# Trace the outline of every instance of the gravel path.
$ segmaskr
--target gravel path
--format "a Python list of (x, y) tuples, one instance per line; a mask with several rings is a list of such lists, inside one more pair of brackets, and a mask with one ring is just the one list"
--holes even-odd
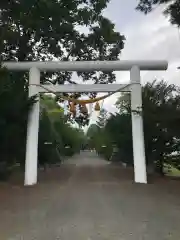
[(44, 175), (40, 176), (40, 182), (37, 186), (28, 188), (20, 187), (0, 186), (0, 240), (86, 240), (180, 240), (180, 193), (179, 182), (175, 181), (144, 185), (138, 184), (133, 184), (129, 178), (121, 177), (123, 171), (120, 167), (111, 165), (96, 156), (95, 153), (84, 153), (69, 160), (62, 166), (56, 169), (52, 169)]

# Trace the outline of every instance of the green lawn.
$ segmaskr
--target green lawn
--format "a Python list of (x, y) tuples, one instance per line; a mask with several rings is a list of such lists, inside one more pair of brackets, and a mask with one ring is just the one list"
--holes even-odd
[(167, 176), (178, 177), (180, 177), (180, 170), (177, 169), (171, 166), (169, 167), (166, 166), (164, 169), (164, 171), (165, 171)]

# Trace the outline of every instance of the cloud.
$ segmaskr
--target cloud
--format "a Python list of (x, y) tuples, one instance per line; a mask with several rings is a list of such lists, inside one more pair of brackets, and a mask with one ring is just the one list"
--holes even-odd
[[(129, 6), (127, 14), (132, 16), (128, 18), (131, 19), (124, 26), (118, 22), (122, 21), (120, 14), (115, 16), (115, 15), (107, 10), (104, 14), (111, 18), (116, 25), (116, 29), (125, 35), (126, 39), (125, 46), (122, 52), (121, 57), (122, 60), (166, 60), (170, 63), (167, 71), (163, 71), (141, 72), (141, 81), (143, 84), (156, 78), (160, 80), (163, 79), (169, 82), (175, 84), (180, 85), (179, 76), (180, 78), (180, 72), (176, 69), (180, 64), (180, 34), (177, 28), (169, 23), (168, 19), (162, 15), (162, 8), (158, 8), (154, 11), (148, 15), (144, 15), (140, 13), (137, 13), (142, 16), (138, 16), (134, 12), (134, 0), (132, 5), (129, 0), (127, 0), (127, 5)], [(117, 98), (117, 95), (105, 100), (104, 105), (106, 109), (113, 112), (115, 111), (114, 104)], [(129, 72), (118, 72), (116, 74), (118, 83), (127, 83), (130, 78)], [(118, 1), (122, 3), (122, 0), (113, 0), (111, 4), (115, 6), (115, 1), (118, 6)], [(112, 6), (109, 5), (109, 9), (113, 10)], [(125, 9), (128, 7), (126, 5)]]
[[(145, 15), (135, 10), (137, 4), (137, 0), (111, 0), (107, 8), (104, 12), (105, 16), (114, 22), (116, 30), (125, 35), (126, 39), (124, 48), (120, 56), (121, 60), (166, 60), (169, 62), (168, 71), (148, 71), (141, 72), (141, 83), (143, 84), (148, 81), (152, 81), (155, 79), (161, 80), (163, 79), (169, 82), (180, 86), (180, 70), (177, 70), (177, 67), (180, 66), (180, 33), (177, 28), (169, 23), (169, 19), (164, 17), (163, 13), (163, 7), (159, 7), (155, 9), (151, 14)], [(105, 100), (103, 106), (109, 111), (114, 113), (116, 110), (115, 103), (120, 93), (118, 93)], [(129, 72), (116, 72), (117, 83), (128, 83), (130, 79), (130, 75)], [(97, 118), (97, 114), (93, 113), (92, 122), (95, 122)]]

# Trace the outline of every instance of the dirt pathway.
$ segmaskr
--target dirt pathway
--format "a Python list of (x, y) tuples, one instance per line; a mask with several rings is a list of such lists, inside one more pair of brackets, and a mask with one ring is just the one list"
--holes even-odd
[(69, 160), (62, 166), (56, 169), (51, 170), (52, 175), (40, 176), (40, 183), (36, 186), (31, 188), (17, 187), (11, 188), (8, 186), (3, 189), (4, 195), (1, 194), (0, 215), (0, 240), (68, 240), (171, 240), (176, 240), (180, 239), (180, 190), (173, 181), (165, 185), (161, 183), (144, 185), (134, 184), (127, 178), (121, 178), (121, 174), (123, 170), (116, 166), (112, 166), (105, 161), (99, 158), (93, 153), (86, 152)]

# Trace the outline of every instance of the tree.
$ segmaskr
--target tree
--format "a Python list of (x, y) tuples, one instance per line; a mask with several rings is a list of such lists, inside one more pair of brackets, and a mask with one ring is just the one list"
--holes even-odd
[(100, 111), (100, 114), (99, 115), (97, 124), (100, 128), (105, 127), (107, 119), (108, 119), (108, 113), (106, 109), (102, 108)]
[(88, 145), (90, 148), (94, 148), (95, 146), (95, 139), (100, 130), (98, 125), (94, 124), (91, 124), (88, 128), (87, 133), (86, 131), (86, 136), (88, 141)]
[[(32, 0), (28, 1), (24, 0), (14, 1), (1, 0), (0, 5), (0, 9), (1, 13), (0, 18), (0, 39), (1, 61), (9, 60), (16, 61), (27, 61), (50, 60), (57, 59), (62, 61), (75, 60), (73, 61), (88, 60), (117, 60), (124, 45), (124, 36), (114, 30), (115, 25), (108, 19), (103, 16), (103, 11), (106, 7), (109, 0), (59, 0)], [(91, 80), (95, 83), (108, 83), (115, 81), (115, 75), (111, 72), (101, 72), (98, 74), (95, 72), (77, 72), (78, 76), (84, 81)], [(71, 78), (73, 72), (56, 72), (54, 73), (44, 73), (41, 78), (41, 82), (50, 82), (54, 84), (75, 83)], [(87, 116), (82, 117), (75, 120), (80, 124), (86, 124), (89, 122), (84, 120)], [(82, 94), (69, 94), (78, 99)], [(87, 33), (80, 32), (81, 27), (85, 27)], [(93, 96), (96, 94), (92, 93), (89, 95)]]
[[(41, 98), (41, 106), (39, 140), (39, 164), (42, 165), (49, 163), (61, 162), (65, 156), (71, 156), (80, 149), (83, 139), (83, 135), (82, 131), (71, 126), (67, 121), (64, 115), (62, 107), (61, 107), (56, 103), (55, 98), (51, 96), (43, 95)], [(51, 144), (45, 144), (49, 142)]]
[[(0, 109), (1, 113), (0, 118), (0, 125), (1, 129), (0, 134), (0, 179), (8, 177), (9, 173), (13, 170), (17, 163), (24, 168), (25, 159), (27, 124), (28, 113), (36, 100), (36, 96), (28, 99), (27, 86), (22, 88), (21, 80), (18, 76), (13, 76), (5, 69), (0, 68)], [(67, 121), (64, 117), (62, 108), (56, 103), (54, 98), (46, 95), (41, 100), (40, 122), (39, 141), (39, 156), (38, 161), (40, 166), (46, 163), (51, 163), (60, 162), (65, 155), (72, 155), (79, 150), (82, 137), (82, 132), (77, 130), (67, 123)], [(63, 133), (70, 143), (71, 147), (70, 149), (65, 151), (65, 146), (68, 142), (63, 142)], [(51, 145), (46, 145), (45, 142), (51, 142)]]
[(56, 152), (56, 134), (53, 132), (51, 124), (47, 111), (44, 109), (41, 110), (40, 121), (39, 135), (38, 148), (38, 164), (39, 166), (48, 164), (56, 162), (61, 162), (62, 160), (57, 153), (55, 155), (54, 152)]
[[(84, 60), (113, 60), (117, 59), (124, 44), (124, 37), (120, 33), (115, 31), (113, 23), (102, 15), (103, 10), (105, 9), (109, 0), (93, 0), (89, 1), (83, 0), (72, 0), (68, 1), (64, 0), (59, 1), (57, 0), (31, 0), (27, 2), (26, 0), (10, 1), (2, 0), (0, 4), (1, 16), (0, 14), (1, 38), (1, 56), (2, 60), (13, 60), (24, 61), (31, 60), (35, 61), (40, 60), (52, 60), (55, 58), (63, 61), (68, 60), (73, 60), (77, 61)], [(103, 83), (107, 82), (111, 82), (115, 80), (115, 75), (112, 73), (101, 73), (98, 77), (95, 72), (90, 73), (77, 73), (85, 80), (92, 79), (95, 83), (99, 82)], [(57, 83), (71, 82), (72, 73), (68, 72), (55, 73), (55, 79), (53, 83)], [(77, 27), (82, 27), (87, 26), (87, 34), (77, 30)], [(50, 81), (49, 75), (45, 74), (43, 80)]]
[(129, 113), (118, 113), (115, 115), (113, 115), (109, 118), (105, 127), (105, 130), (109, 136), (110, 140), (111, 138), (112, 145), (116, 146), (118, 149), (118, 153), (116, 153), (116, 161), (121, 161), (131, 165), (133, 164), (133, 156), (132, 137), (131, 117)]
[[(170, 165), (180, 169), (180, 132), (178, 127), (180, 118), (180, 101), (179, 88), (174, 85), (169, 85), (163, 81), (158, 82), (154, 80), (152, 83), (148, 83), (142, 88), (143, 106), (143, 112), (139, 112), (136, 114), (143, 114), (145, 141), (145, 151), (147, 163), (148, 166), (155, 166), (155, 170), (161, 174), (164, 174), (164, 165)], [(119, 112), (109, 117), (105, 126), (106, 127), (101, 128), (94, 138), (94, 141), (100, 143), (104, 142), (105, 136), (108, 136), (108, 148), (112, 150), (112, 146), (116, 146), (118, 150), (116, 158), (112, 159), (114, 161), (120, 161), (125, 162), (129, 165), (133, 165), (133, 155), (132, 134), (131, 117), (130, 94), (124, 93), (119, 97), (116, 104)], [(106, 148), (100, 150), (105, 157)]]
[(145, 13), (146, 14), (152, 11), (155, 6), (160, 5), (165, 5), (166, 7), (164, 13), (165, 15), (170, 17), (170, 19), (171, 23), (177, 25), (179, 28), (180, 24), (180, 1), (178, 0), (139, 0), (139, 1), (138, 5), (136, 9), (140, 11)]
[(111, 139), (104, 127), (100, 127), (100, 126), (96, 124), (91, 124), (93, 125), (90, 125), (87, 132), (88, 144), (91, 148), (95, 148), (96, 152), (100, 155), (104, 157), (105, 159), (109, 160), (111, 156), (112, 152), (112, 146)]
[[(107, 7), (108, 0), (92, 0), (88, 1), (84, 0), (35, 0), (25, 1), (27, 0), (10, 1), (2, 0), (0, 3), (0, 50), (1, 50), (0, 61), (29, 61), (58, 60), (65, 61), (72, 60), (76, 61), (85, 60), (117, 60), (124, 45), (124, 36), (115, 31), (113, 23), (103, 16), (103, 10)], [(28, 99), (28, 90), (27, 86), (28, 78), (27, 73), (12, 73), (7, 76), (3, 76), (3, 80), (0, 87), (2, 92), (3, 104), (1, 104), (2, 111), (1, 118), (1, 127), (3, 130), (1, 134), (3, 141), (1, 145), (3, 149), (2, 153), (9, 159), (24, 159), (24, 155), (26, 139), (26, 135), (27, 117), (32, 101)], [(41, 73), (41, 83), (52, 83), (54, 84), (75, 83), (71, 80), (72, 72), (58, 72), (52, 73)], [(106, 83), (115, 81), (115, 75), (111, 72), (101, 72), (98, 74), (94, 72), (84, 73), (77, 73), (84, 81), (91, 80), (95, 83)], [(52, 123), (58, 132), (66, 129), (69, 134), (69, 138), (64, 132), (64, 141), (70, 143), (74, 146), (76, 139), (74, 134), (78, 132), (67, 124), (64, 117), (60, 125), (57, 120)], [(57, 113), (45, 114), (42, 110), (42, 123), (44, 120), (44, 129), (48, 124), (47, 117), (54, 115), (57, 117)], [(87, 27), (87, 33), (83, 33), (78, 27)], [(13, 138), (7, 144), (6, 137), (7, 134)], [(84, 124), (88, 121), (81, 119), (78, 124)], [(74, 94), (73, 97), (79, 98), (81, 94)], [(50, 129), (46, 136), (42, 135), (46, 138), (51, 133)], [(12, 79), (6, 82), (6, 78)], [(3, 91), (8, 87), (8, 91)], [(74, 139), (70, 141), (72, 135)], [(15, 135), (11, 136), (13, 131)]]
[(17, 163), (24, 163), (25, 151), (26, 136), (27, 126), (27, 118), (28, 112), (31, 108), (36, 99), (35, 97), (28, 99), (27, 91), (27, 87), (22, 88), (18, 75), (14, 76), (14, 77), (5, 70), (7, 69), (0, 68), (0, 118), (0, 164), (5, 167), (1, 167), (0, 171), (3, 171), (6, 175), (6, 171), (10, 168), (9, 167)]
[[(180, 137), (180, 133), (177, 127), (180, 116), (180, 104), (179, 89), (174, 85), (169, 85), (163, 81), (159, 82), (155, 81), (152, 83), (147, 83), (143, 88), (143, 116), (144, 122), (145, 142), (146, 150), (145, 148), (147, 163), (155, 162), (156, 168), (162, 175), (163, 171), (164, 163), (169, 163), (179, 168), (180, 166), (179, 157)], [(129, 140), (132, 135), (130, 131), (128, 133), (126, 125), (129, 120), (129, 129), (130, 127), (130, 98), (127, 96), (120, 98), (117, 103), (119, 109), (123, 109), (122, 114), (118, 115), (119, 120), (123, 117), (128, 119), (123, 123), (118, 121), (120, 131), (123, 133), (125, 129), (126, 131), (124, 134), (122, 140), (129, 135)], [(132, 144), (124, 144), (123, 151), (128, 154), (132, 152)], [(117, 130), (113, 132), (112, 130), (110, 131), (114, 134), (112, 138), (116, 139)], [(114, 128), (118, 129), (118, 126), (115, 123), (111, 124)], [(121, 141), (118, 139), (117, 143), (117, 144)], [(172, 154), (176, 151), (176, 155)]]

